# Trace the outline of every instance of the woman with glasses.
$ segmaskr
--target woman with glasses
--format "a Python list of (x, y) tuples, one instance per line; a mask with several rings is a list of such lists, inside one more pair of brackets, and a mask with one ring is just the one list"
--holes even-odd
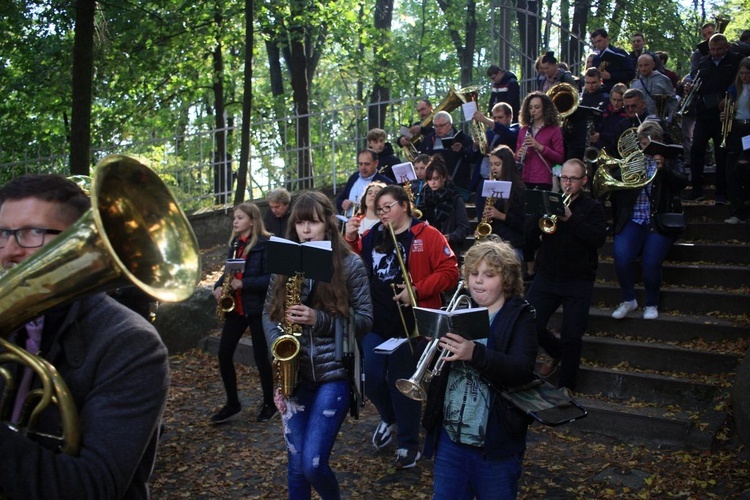
[[(421, 404), (401, 394), (395, 386), (396, 379), (411, 377), (416, 367), (418, 350), (412, 341), (403, 344), (389, 355), (375, 353), (375, 348), (390, 338), (409, 336), (414, 332), (414, 317), (411, 308), (412, 292), (418, 306), (436, 309), (441, 307), (441, 293), (456, 287), (458, 276), (457, 259), (445, 238), (435, 227), (412, 216), (409, 197), (402, 187), (391, 185), (382, 189), (375, 198), (376, 210), (381, 222), (360, 237), (353, 220), (347, 223), (345, 236), (350, 245), (361, 255), (369, 274), (374, 315), (373, 328), (364, 338), (362, 344), (365, 360), (366, 394), (378, 411), (381, 420), (371, 440), (377, 450), (385, 448), (396, 434), (397, 445), (396, 469), (413, 468), (420, 457), (419, 436)], [(404, 271), (409, 274), (413, 289), (409, 292), (404, 285)], [(404, 264), (405, 270), (400, 267), (399, 255)]]
[[(631, 267), (640, 256), (646, 299), (642, 319), (652, 320), (658, 318), (658, 304), (663, 262), (676, 237), (659, 233), (654, 224), (653, 218), (657, 214), (665, 212), (681, 212), (679, 192), (687, 185), (688, 179), (683, 170), (681, 157), (669, 161), (660, 155), (652, 156), (645, 155), (644, 160), (648, 178), (656, 174), (653, 181), (645, 187), (613, 191), (610, 195), (615, 233), (613, 251), (615, 268), (623, 300), (612, 314), (613, 319), (622, 319), (638, 307), (635, 294), (635, 275)], [(662, 141), (664, 135), (662, 127), (655, 121), (647, 120), (638, 129), (638, 140), (643, 149), (651, 140)]]

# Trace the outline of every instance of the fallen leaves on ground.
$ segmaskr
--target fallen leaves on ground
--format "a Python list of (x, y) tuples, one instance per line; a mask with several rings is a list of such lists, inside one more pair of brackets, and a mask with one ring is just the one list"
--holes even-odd
[[(286, 454), (279, 417), (264, 423), (254, 421), (260, 402), (259, 380), (253, 368), (237, 365), (239, 387), (242, 395), (243, 410), (238, 420), (215, 426), (209, 423), (210, 416), (224, 404), (224, 394), (215, 357), (197, 350), (171, 357), (172, 379), (157, 463), (150, 483), (154, 499), (209, 498), (278, 499), (286, 497)], [(549, 498), (648, 498), (661, 497), (700, 498), (734, 498), (750, 493), (750, 463), (739, 458), (735, 439), (712, 451), (665, 450), (647, 446), (626, 444), (608, 438), (577, 433), (569, 428), (549, 428), (534, 424), (530, 430), (519, 497), (526, 499)], [(369, 441), (379, 418), (369, 402), (357, 422), (348, 416), (342, 427), (331, 457), (331, 465), (338, 477), (344, 498), (427, 499), (432, 497), (432, 461), (423, 460), (412, 470), (398, 471), (394, 468), (395, 446), (377, 453)]]

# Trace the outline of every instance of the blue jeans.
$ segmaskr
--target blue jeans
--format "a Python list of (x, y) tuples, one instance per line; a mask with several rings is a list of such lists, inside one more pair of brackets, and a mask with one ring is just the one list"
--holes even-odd
[(311, 487), (313, 487), (323, 499), (340, 499), (339, 483), (329, 464), (329, 460), (336, 436), (346, 416), (349, 405), (349, 383), (345, 380), (337, 380), (316, 385), (301, 382), (296, 395), (288, 403), (287, 410), (282, 416), (288, 453), (288, 481), (289, 499), (311, 499)]
[[(587, 328), (589, 312), (593, 291), (594, 282), (590, 280), (577, 280), (555, 281), (538, 272), (525, 299), (536, 309), (536, 325), (539, 344), (550, 356), (561, 361), (558, 386), (575, 389), (582, 348), (582, 338)], [(563, 308), (563, 319), (559, 339), (550, 332), (546, 326), (550, 318), (561, 304)]]
[(470, 500), (476, 497), (478, 500), (489, 499), (514, 499), (518, 492), (518, 483), (521, 475), (523, 454), (499, 460), (489, 460), (484, 457), (484, 449), (454, 443), (448, 436), (445, 430), (441, 428), (434, 468), (434, 500)]
[(398, 427), (397, 437), (399, 448), (414, 449), (419, 449), (419, 431), (422, 407), (421, 402), (415, 401), (405, 396), (396, 388), (395, 381), (401, 378), (409, 379), (416, 370), (416, 359), (406, 343), (401, 345), (398, 349), (389, 355), (375, 353), (374, 348), (386, 340), (388, 340), (373, 332), (365, 336), (362, 343), (365, 361), (365, 393), (377, 410), (382, 420), (388, 424), (397, 423)]
[(647, 225), (641, 225), (630, 220), (625, 225), (621, 232), (615, 235), (614, 240), (613, 253), (616, 273), (624, 302), (635, 300), (635, 276), (632, 267), (640, 253), (644, 286), (646, 293), (646, 306), (658, 306), (660, 288), (662, 277), (662, 264), (671, 246), (676, 238), (662, 235), (652, 229)]

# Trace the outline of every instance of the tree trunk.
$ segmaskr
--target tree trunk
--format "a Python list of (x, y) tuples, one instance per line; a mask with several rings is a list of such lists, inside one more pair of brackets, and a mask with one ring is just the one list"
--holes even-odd
[(382, 42), (373, 48), (374, 66), (377, 72), (368, 108), (368, 128), (384, 128), (385, 116), (387, 109), (387, 103), (390, 99), (389, 55), (391, 54), (391, 28), (393, 8), (393, 0), (377, 0), (374, 12), (374, 26), (376, 30), (376, 38)]
[(525, 88), (521, 88), (521, 96), (532, 90), (536, 90), (535, 78), (536, 76), (535, 61), (539, 53), (539, 35), (540, 31), (539, 4), (539, 0), (517, 0), (517, 17), (521, 50), (521, 54), (526, 54), (522, 61), (522, 67), (521, 78), (527, 81)]
[(76, 0), (76, 11), (73, 66), (73, 75), (72, 102), (70, 146), (70, 170), (72, 175), (86, 175), (90, 174), (91, 156), (91, 122), (93, 58), (94, 22), (96, 6), (95, 0)]
[(579, 61), (571, 59), (570, 48), (570, 41), (567, 35), (570, 30), (570, 0), (561, 0), (560, 5), (561, 17), (559, 33), (560, 33), (560, 42), (561, 52), (558, 60), (566, 62), (570, 65), (574, 64)]
[(226, 149), (226, 128), (225, 113), (223, 61), (221, 38), (221, 28), (223, 21), (223, 17), (217, 5), (214, 19), (216, 26), (216, 45), (212, 51), (213, 75), (214, 111), (215, 125), (214, 148), (214, 187), (215, 203), (220, 204), (227, 204), (231, 195), (233, 176), (231, 165), (231, 159)]
[(465, 41), (462, 41), (461, 36), (458, 30), (458, 23), (455, 19), (461, 19), (459, 12), (454, 12), (454, 6), (446, 0), (437, 0), (439, 6), (446, 17), (448, 27), (448, 31), (457, 54), (460, 66), (460, 82), (462, 87), (466, 87), (472, 81), (473, 67), (473, 60), (476, 37), (477, 24), (476, 19), (476, 4), (475, 0), (467, 0), (466, 6), (464, 10), (463, 24), (462, 28), (465, 33)]
[(296, 189), (314, 188), (311, 153), (310, 148), (311, 143), (309, 109), (309, 94), (307, 74), (307, 58), (305, 50), (303, 29), (299, 29), (291, 34), (289, 67), (291, 75), (291, 84), (293, 92), (293, 98), (295, 105), (296, 125), (297, 172)]
[(578, 62), (582, 62), (582, 48), (588, 36), (587, 29), (587, 18), (590, 7), (590, 0), (574, 0), (574, 10), (571, 28), (570, 44), (571, 56), (571, 61)]
[(233, 205), (238, 205), (244, 201), (250, 157), (250, 127), (252, 116), (253, 89), (252, 84), (252, 68), (254, 44), (254, 9), (253, 0), (245, 0), (245, 49), (243, 83), (242, 120), (241, 130), (240, 161), (237, 174), (237, 183)]

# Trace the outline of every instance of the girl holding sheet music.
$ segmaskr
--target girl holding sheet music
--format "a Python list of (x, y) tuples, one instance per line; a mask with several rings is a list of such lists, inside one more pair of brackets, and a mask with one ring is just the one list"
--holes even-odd
[(286, 304), (286, 276), (272, 275), (263, 313), (263, 321), (268, 345), (273, 345), (274, 340), (283, 334), (280, 324), (284, 318), (303, 327), (302, 335), (298, 337), (300, 348), (297, 358), (299, 363), (298, 387), (288, 400), (278, 392), (275, 399), (281, 413), (288, 453), (288, 490), (290, 499), (309, 499), (313, 487), (323, 499), (340, 499), (339, 483), (329, 464), (329, 458), (337, 435), (350, 404), (350, 388), (349, 375), (342, 361), (336, 355), (336, 323), (342, 321), (353, 323), (358, 336), (364, 335), (372, 326), (372, 307), (367, 274), (361, 260), (344, 242), (340, 233), (333, 205), (324, 194), (312, 190), (301, 194), (294, 204), (290, 217), (289, 239), (296, 242), (331, 241), (333, 271), (330, 283), (305, 279), (300, 292), (300, 304)]
[[(261, 319), (261, 314), (270, 276), (266, 271), (266, 245), (271, 235), (265, 228), (260, 211), (255, 203), (246, 202), (235, 207), (232, 218), (232, 231), (227, 258), (241, 258), (246, 260), (243, 271), (233, 276), (229, 289), (234, 299), (234, 310), (224, 313), (224, 322), (219, 343), (219, 370), (227, 397), (227, 404), (210, 419), (215, 424), (227, 421), (242, 409), (237, 391), (237, 373), (234, 368), (234, 353), (245, 331), (249, 328), (253, 342), (255, 361), (260, 377), (260, 384), (263, 389), (263, 404), (257, 418), (260, 423), (268, 420), (276, 414), (273, 402), (273, 376)], [(214, 285), (214, 295), (217, 301), (222, 297), (225, 274)]]
[(440, 339), (440, 347), (450, 354), (442, 371), (430, 384), (423, 423), (427, 431), (424, 453), (427, 458), (435, 455), (434, 484), (434, 499), (513, 498), (517, 495), (526, 443), (526, 434), (529, 418), (499, 395), (499, 390), (524, 384), (532, 381), (538, 345), (532, 307), (522, 298), (523, 288), (521, 264), (513, 247), (508, 243), (487, 240), (476, 244), (466, 252), (463, 270), (463, 276), (475, 305), (487, 308), (491, 335), (486, 339), (471, 341), (453, 333), (448, 333)]
[(525, 194), (525, 186), (521, 180), (513, 152), (508, 146), (502, 145), (491, 151), (489, 159), (491, 180), (495, 180), (511, 182), (511, 189), (509, 197), (502, 199), (495, 199), (494, 204), (485, 204), (483, 219), (489, 219), (492, 227), (492, 234), (498, 235), (503, 241), (507, 241), (516, 249), (519, 259), (523, 259), (522, 250), (524, 246)]
[[(236, 374), (233, 357), (237, 346), (244, 332), (249, 328), (252, 339), (255, 363), (259, 371), (263, 396), (263, 403), (257, 421), (266, 421), (275, 415), (276, 411), (273, 403), (272, 370), (268, 355), (261, 317), (263, 305), (270, 277), (266, 270), (266, 245), (271, 235), (265, 229), (259, 208), (253, 203), (248, 202), (238, 205), (233, 212), (233, 230), (229, 245), (228, 258), (243, 258), (245, 262), (243, 271), (233, 277), (229, 288), (233, 295), (235, 306), (234, 310), (226, 313), (220, 341), (218, 356), (220, 373), (227, 396), (227, 404), (211, 418), (212, 423), (223, 423), (242, 410), (238, 394)], [(222, 297), (225, 274), (214, 284), (214, 296), (218, 300)]]

